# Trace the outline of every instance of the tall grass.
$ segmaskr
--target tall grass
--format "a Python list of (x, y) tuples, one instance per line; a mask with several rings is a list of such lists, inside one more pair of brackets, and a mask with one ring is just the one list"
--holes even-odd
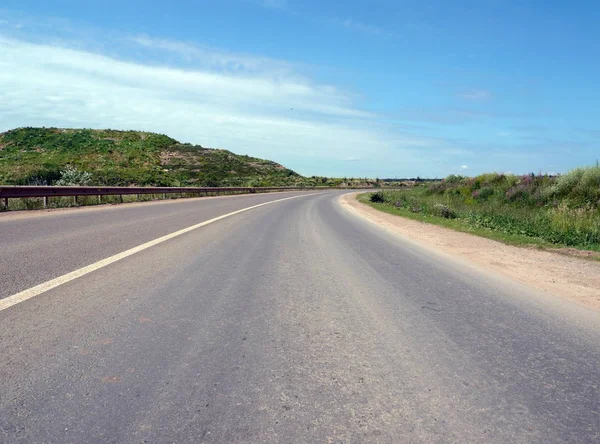
[(427, 215), (459, 220), (466, 225), (510, 234), (534, 237), (554, 244), (588, 248), (600, 249), (600, 166), (578, 168), (560, 176), (532, 175), (517, 176), (492, 173), (473, 177), (450, 176), (436, 183), (423, 185), (407, 191), (383, 191), (375, 198), (385, 205), (391, 205)]

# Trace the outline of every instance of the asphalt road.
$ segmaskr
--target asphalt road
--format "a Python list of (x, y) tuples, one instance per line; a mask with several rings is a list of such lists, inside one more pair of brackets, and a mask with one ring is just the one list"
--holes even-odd
[[(225, 218), (140, 252), (0, 312), (0, 443), (156, 443), (179, 442), (200, 443), (600, 443), (600, 317), (592, 311), (536, 293), (410, 243), (365, 221), (340, 206), (337, 192), (326, 192), (277, 202)], [(275, 194), (125, 206), (18, 216), (0, 215), (0, 298), (8, 296), (153, 239), (229, 212), (291, 195)]]

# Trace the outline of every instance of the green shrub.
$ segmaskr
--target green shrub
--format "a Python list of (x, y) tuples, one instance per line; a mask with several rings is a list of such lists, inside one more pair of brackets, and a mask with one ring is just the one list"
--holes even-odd
[(437, 204), (434, 204), (432, 213), (434, 215), (448, 219), (452, 219), (456, 218), (456, 213), (449, 207), (445, 204), (439, 203), (435, 203)]
[(464, 178), (464, 176), (457, 175), (451, 174), (444, 179), (445, 182), (449, 184), (455, 184), (461, 182)]
[(565, 174), (560, 176), (559, 177), (556, 183), (556, 194), (560, 197), (564, 197), (568, 196), (571, 192), (579, 183), (584, 173), (584, 168), (578, 168), (573, 170), (572, 170)]
[(55, 182), (55, 186), (85, 186), (90, 185), (92, 178), (91, 172), (80, 171), (76, 168), (68, 165), (61, 172), (60, 179)]
[(494, 188), (490, 187), (486, 187), (476, 191), (473, 193), (473, 197), (479, 200), (486, 200), (488, 199), (495, 194), (495, 192)]
[(385, 197), (383, 192), (381, 191), (377, 191), (379, 192), (372, 193), (370, 196), (370, 201), (376, 203), (381, 203), (385, 202)]
[(600, 166), (596, 166), (585, 169), (580, 181), (580, 186), (583, 188), (594, 192), (600, 189)]

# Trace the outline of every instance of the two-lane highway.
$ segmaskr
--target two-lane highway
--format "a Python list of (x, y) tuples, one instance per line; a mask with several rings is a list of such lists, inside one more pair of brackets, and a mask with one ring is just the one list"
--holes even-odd
[(0, 280), (3, 284), (0, 289), (0, 299), (74, 270), (93, 263), (144, 243), (210, 219), (248, 207), (285, 198), (303, 195), (307, 192), (278, 193), (162, 201), (111, 206), (87, 207), (47, 212), (0, 213)]
[[(348, 212), (337, 202), (340, 192), (324, 192), (278, 201), (215, 221), (124, 258), (0, 311), (0, 442), (79, 443), (83, 442), (332, 443), (448, 443), (587, 443), (600, 442), (600, 319), (597, 313), (529, 291), (408, 243)], [(20, 216), (0, 215), (0, 297), (6, 297), (150, 241), (225, 214), (262, 203), (297, 195), (289, 193), (160, 203)]]

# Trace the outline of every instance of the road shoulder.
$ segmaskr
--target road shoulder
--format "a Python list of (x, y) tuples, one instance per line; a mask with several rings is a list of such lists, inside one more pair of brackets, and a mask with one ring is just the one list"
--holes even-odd
[(340, 203), (350, 211), (405, 238), (465, 260), (480, 268), (493, 271), (531, 287), (589, 308), (595, 311), (600, 311), (600, 263), (567, 256), (547, 251), (511, 246), (499, 242), (382, 212), (360, 202), (355, 197), (360, 193), (350, 193), (340, 197)]

